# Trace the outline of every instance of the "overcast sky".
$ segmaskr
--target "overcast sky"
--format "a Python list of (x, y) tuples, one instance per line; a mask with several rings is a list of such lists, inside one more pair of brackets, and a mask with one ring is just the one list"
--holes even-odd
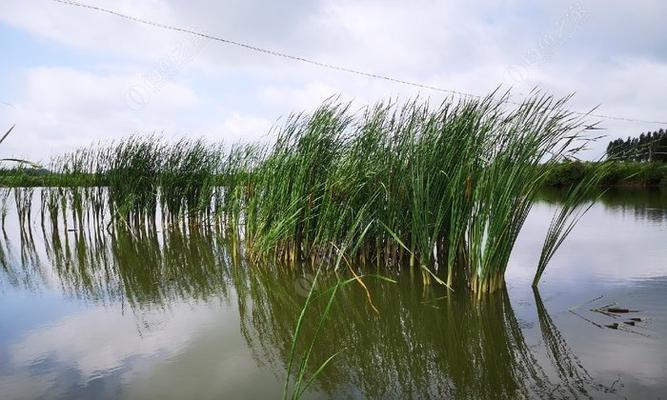
[[(576, 93), (570, 107), (581, 112), (599, 105), (598, 113), (649, 120), (667, 121), (667, 4), (664, 0), (624, 1), (431, 1), (355, 0), (329, 1), (81, 0), (91, 4), (162, 23), (185, 27), (241, 42), (324, 62), (459, 91), (484, 95), (500, 85), (513, 88), (515, 100), (536, 85), (558, 96)], [(67, 150), (136, 133), (159, 133), (169, 138), (189, 136), (230, 142), (265, 139), (271, 127), (291, 112), (310, 109), (333, 94), (360, 106), (382, 99), (419, 97), (440, 100), (445, 94), (326, 69), (135, 23), (109, 15), (44, 0), (0, 0), (0, 128), (16, 123), (16, 131), (1, 145), (0, 155), (25, 157), (43, 161)], [(660, 125), (602, 120), (603, 132), (613, 138), (659, 129)], [(601, 154), (607, 140), (595, 146), (590, 156)]]

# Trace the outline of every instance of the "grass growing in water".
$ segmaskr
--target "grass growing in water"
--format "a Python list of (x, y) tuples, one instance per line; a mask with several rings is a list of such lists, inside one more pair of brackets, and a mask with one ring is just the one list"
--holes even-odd
[[(565, 107), (567, 100), (536, 94), (517, 107), (510, 108), (505, 104), (508, 94), (434, 105), (416, 100), (401, 105), (385, 101), (353, 113), (349, 105), (329, 100), (311, 114), (292, 115), (278, 132), (275, 144), (239, 146), (225, 152), (221, 146), (186, 140), (170, 145), (153, 136), (132, 138), (107, 146), (86, 148), (56, 160), (51, 169), (73, 181), (64, 189), (74, 205), (94, 205), (96, 216), (106, 212), (128, 225), (154, 224), (159, 215), (167, 223), (215, 224), (224, 228), (252, 259), (289, 264), (334, 265), (341, 248), (348, 262), (380, 269), (407, 269), (412, 273), (420, 273), (425, 284), (435, 280), (454, 288), (466, 286), (479, 295), (503, 288), (504, 274), (513, 246), (539, 190), (545, 184), (550, 166), (580, 150), (586, 128), (584, 116), (571, 114)], [(546, 262), (561, 243), (560, 234), (571, 229), (568, 224), (567, 229), (553, 230), (545, 246)], [(586, 181), (572, 190), (586, 190), (593, 182)], [(45, 197), (44, 203), (55, 210), (57, 202)], [(83, 189), (72, 188), (78, 181), (91, 185)], [(347, 243), (359, 243), (352, 248), (343, 246)], [(94, 186), (107, 186), (106, 191)]]
[(140, 137), (134, 136), (110, 145), (85, 148), (63, 156), (51, 162), (51, 171), (63, 177), (62, 184), (67, 187), (86, 186), (108, 186), (106, 198), (113, 215), (137, 225), (147, 222), (154, 223), (159, 208), (164, 219), (175, 221), (187, 217), (195, 217), (211, 215), (217, 179), (220, 173), (224, 154), (220, 146), (212, 146), (201, 140), (183, 140), (169, 144), (154, 136)]
[(603, 163), (593, 170), (589, 170), (579, 182), (568, 190), (560, 208), (555, 214), (549, 226), (541, 252), (532, 286), (536, 287), (544, 272), (547, 265), (553, 257), (556, 251), (571, 232), (582, 217), (604, 193), (596, 190), (595, 189), (600, 181), (604, 179), (612, 165), (611, 163)]
[(579, 150), (584, 129), (582, 118), (563, 109), (567, 99), (555, 100), (548, 96), (535, 96), (513, 111), (502, 107), (502, 97), (457, 102), (445, 102), (435, 107), (415, 101), (401, 106), (389, 103), (380, 103), (354, 116), (344, 104), (326, 103), (312, 114), (293, 116), (278, 134), (277, 142), (249, 177), (247, 184), (253, 194), (248, 200), (245, 230), (251, 254), (272, 258), (276, 262), (309, 261), (313, 263), (330, 260), (347, 237), (359, 237), (353, 226), (372, 226), (358, 249), (346, 255), (358, 263), (375, 265), (381, 268), (408, 268), (412, 271), (421, 271), (425, 283), (442, 273), (451, 287), (459, 277), (476, 293), (492, 292), (504, 285), (503, 276), (513, 245), (538, 192), (544, 182), (548, 166)]

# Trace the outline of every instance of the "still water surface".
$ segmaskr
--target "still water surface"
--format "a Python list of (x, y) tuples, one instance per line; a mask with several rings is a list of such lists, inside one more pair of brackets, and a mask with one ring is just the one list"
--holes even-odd
[[(348, 286), (339, 293), (326, 331), (317, 344), (312, 365), (318, 365), (336, 351), (340, 353), (305, 397), (312, 398), (622, 398), (655, 399), (667, 397), (667, 192), (610, 192), (595, 204), (557, 254), (545, 274), (538, 293), (529, 288), (544, 233), (558, 200), (548, 195), (534, 207), (514, 251), (507, 275), (508, 289), (478, 303), (463, 293), (448, 293), (439, 287), (424, 287), (408, 274), (392, 275), (398, 283), (366, 281), (379, 315), (370, 307), (365, 292), (358, 286)], [(281, 398), (292, 332), (312, 275), (257, 265), (234, 265), (222, 237), (212, 232), (153, 231), (137, 235), (101, 232), (90, 227), (43, 227), (35, 215), (29, 229), (20, 229), (10, 206), (6, 229), (0, 239), (0, 399), (258, 399)], [(638, 312), (614, 316), (591, 310), (613, 303)], [(304, 327), (306, 338), (313, 334), (318, 322), (311, 318)], [(632, 326), (625, 324), (631, 317), (641, 319)], [(331, 273), (324, 280), (336, 282)], [(619, 330), (605, 327), (617, 323)]]

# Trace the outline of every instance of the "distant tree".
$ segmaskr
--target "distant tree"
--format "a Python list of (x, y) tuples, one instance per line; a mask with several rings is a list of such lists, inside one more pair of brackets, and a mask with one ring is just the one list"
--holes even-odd
[(607, 147), (606, 152), (607, 158), (616, 160), (627, 161), (650, 162), (667, 162), (667, 131), (661, 129), (657, 131), (642, 133), (637, 137), (628, 137), (625, 140), (620, 138), (610, 141)]

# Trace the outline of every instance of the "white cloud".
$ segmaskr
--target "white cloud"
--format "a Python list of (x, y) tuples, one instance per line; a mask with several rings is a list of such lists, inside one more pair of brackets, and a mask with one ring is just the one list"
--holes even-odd
[[(23, 1), (11, 0), (3, 2), (3, 11), (0, 15), (0, 21), (46, 39), (95, 54), (113, 54), (117, 56), (128, 56), (136, 58), (150, 58), (152, 54), (146, 54), (146, 49), (159, 50), (167, 50), (172, 42), (177, 40), (181, 35), (174, 33), (162, 32), (104, 14), (96, 13), (89, 10), (68, 6), (50, 1)], [(157, 19), (167, 22), (175, 22), (175, 17), (171, 8), (167, 2), (160, 0), (151, 0), (139, 2), (130, 0), (123, 0), (111, 2), (100, 0), (90, 0), (87, 4), (103, 7), (112, 7), (118, 11), (140, 17)]]
[(242, 115), (236, 112), (229, 114), (220, 125), (213, 126), (207, 130), (207, 137), (213, 140), (219, 140), (223, 138), (224, 142), (229, 145), (239, 142), (246, 142), (263, 141), (269, 133), (272, 127), (272, 123), (266, 119), (247, 115)]
[(320, 82), (310, 82), (301, 87), (281, 85), (282, 86), (268, 86), (262, 89), (259, 94), (259, 98), (263, 101), (275, 106), (277, 105), (286, 106), (296, 111), (310, 109), (331, 97), (341, 93), (336, 88)]
[(77, 113), (93, 117), (97, 117), (111, 113), (122, 113), (134, 105), (128, 103), (128, 91), (133, 88), (141, 87), (146, 93), (144, 106), (149, 107), (154, 111), (161, 112), (167, 112), (196, 105), (196, 96), (191, 89), (170, 82), (166, 82), (158, 88), (149, 87), (144, 81), (143, 77), (136, 75), (124, 75), (98, 74), (67, 68), (47, 68), (42, 67), (29, 70), (26, 76), (24, 92), (25, 96), (24, 101), (37, 111), (49, 111), (65, 114)]
[[(84, 146), (96, 141), (125, 136), (137, 132), (173, 130), (178, 127), (178, 119), (174, 119), (173, 115), (183, 114), (187, 120), (186, 112), (198, 105), (197, 95), (188, 87), (167, 81), (157, 90), (146, 90), (145, 102), (139, 108), (127, 98), (128, 90), (142, 84), (142, 79), (139, 75), (101, 74), (60, 67), (53, 68), (39, 67), (27, 71), (22, 86), (21, 97), (14, 102), (14, 108), (4, 108), (2, 112), (6, 119), (16, 124), (15, 132), (3, 144), (3, 152), (32, 157), (45, 157), (55, 152), (69, 150), (77, 146)], [(173, 118), (164, 118), (168, 114)]]
[[(198, 30), (303, 57), (454, 90), (484, 94), (502, 84), (514, 86), (523, 93), (538, 85), (560, 96), (576, 92), (571, 108), (584, 111), (601, 104), (600, 113), (664, 121), (665, 97), (657, 83), (664, 81), (667, 66), (666, 27), (660, 16), (667, 12), (667, 2), (644, 0), (637, 4), (584, 1), (535, 3), (524, 1), (435, 3), (425, 0), (413, 2), (369, 0), (301, 1), (288, 4), (230, 0), (224, 2), (167, 0), (152, 0), (147, 2), (88, 0), (92, 4), (111, 8), (136, 16)], [(27, 81), (5, 100), (19, 105), (19, 112), (0, 110), (10, 124), (17, 117), (32, 139), (49, 142), (49, 149), (63, 149), (109, 136), (158, 131), (174, 137), (183, 134), (221, 139), (254, 138), (253, 132), (289, 113), (311, 108), (335, 93), (360, 105), (391, 97), (404, 99), (417, 95), (440, 100), (445, 94), (349, 74), (261, 54), (213, 41), (202, 47), (189, 36), (131, 22), (108, 15), (49, 2), (7, 0), (0, 21), (57, 45), (64, 51), (77, 51), (77, 61), (55, 59), (47, 66), (29, 68), (13, 66)], [(654, 125), (603, 121), (610, 137), (627, 136), (658, 127)], [(507, 77), (508, 68), (523, 63), (528, 53), (543, 51), (539, 62), (529, 63), (527, 75), (518, 82)], [(28, 156), (36, 150), (15, 142), (9, 150)], [(573, 5), (585, 9), (584, 16), (575, 20), (570, 16)], [(559, 38), (544, 49), (544, 38)], [(160, 74), (166, 62), (168, 71), (177, 71)], [(598, 155), (607, 143), (596, 146)], [(126, 107), (128, 101), (140, 107)]]

